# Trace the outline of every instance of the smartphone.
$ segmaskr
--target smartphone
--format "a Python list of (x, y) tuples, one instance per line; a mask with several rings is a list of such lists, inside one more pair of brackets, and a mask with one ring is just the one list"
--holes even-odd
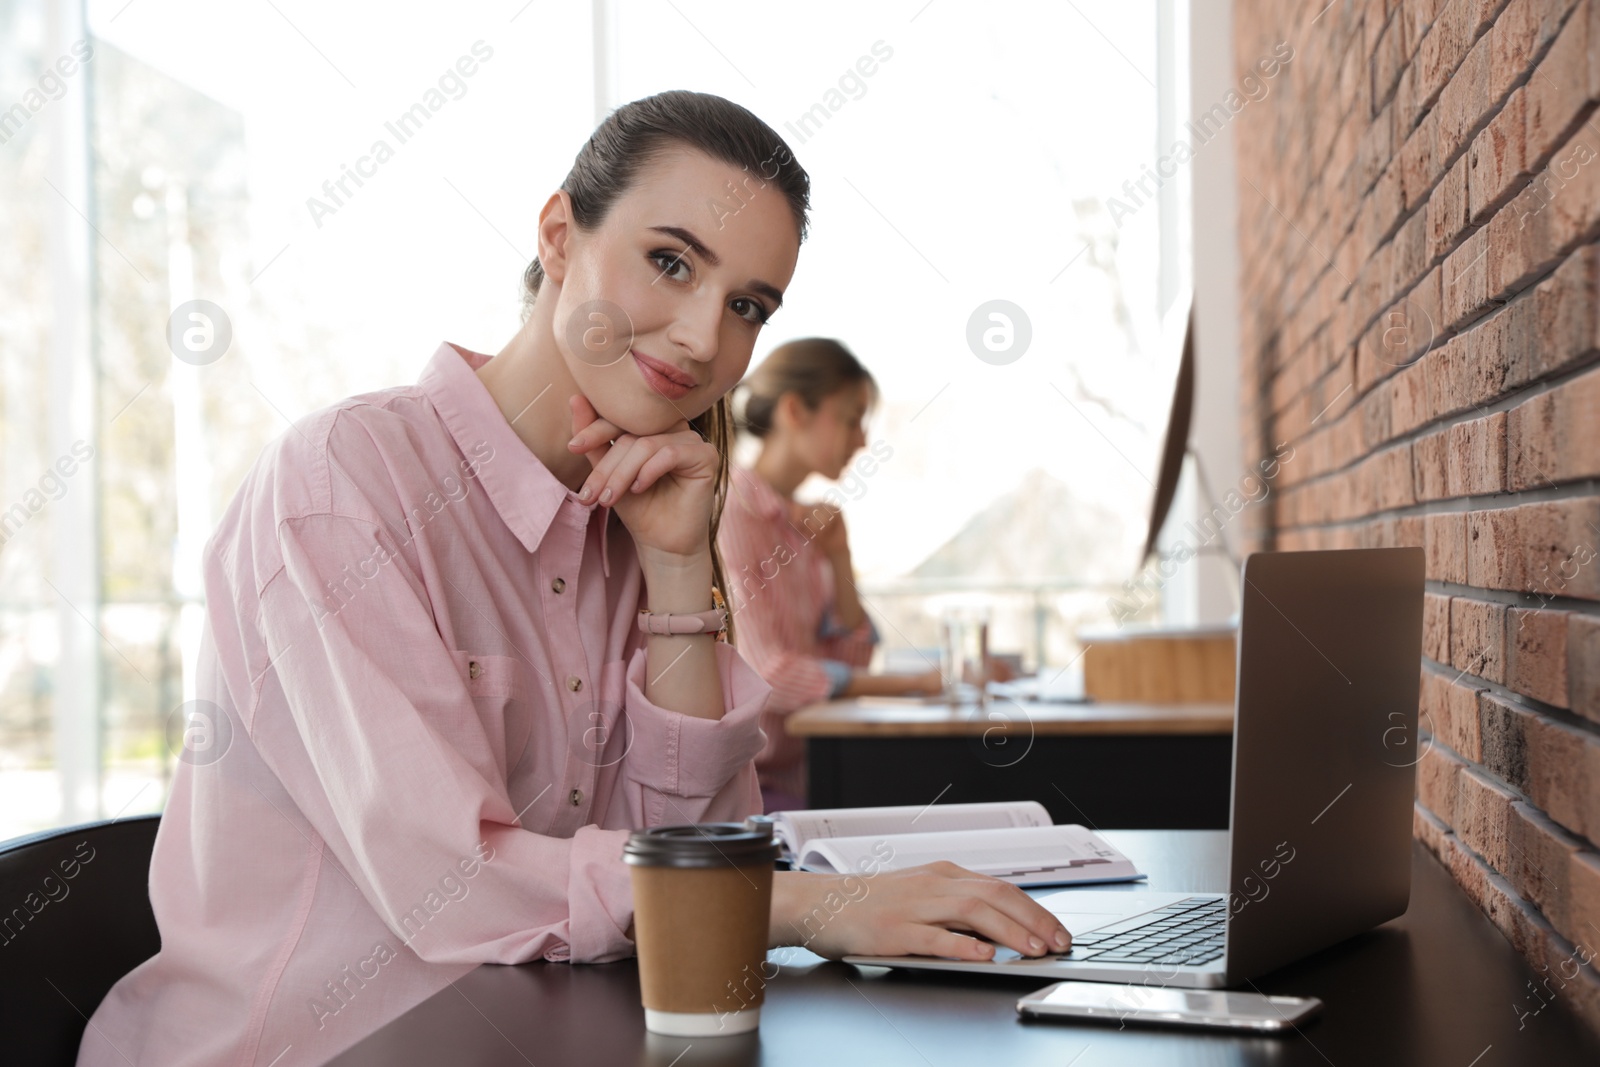
[(1261, 1032), (1286, 1031), (1320, 1011), (1323, 1002), (1315, 998), (1265, 995), (1250, 992), (1202, 991), (1063, 980), (1019, 999), (1017, 1007), (1020, 1017), (1184, 1027), (1207, 1027)]

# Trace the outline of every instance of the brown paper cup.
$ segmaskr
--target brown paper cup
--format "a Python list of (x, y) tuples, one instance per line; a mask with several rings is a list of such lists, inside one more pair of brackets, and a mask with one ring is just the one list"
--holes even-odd
[(774, 859), (778, 856), (769, 820), (757, 816), (743, 825), (727, 823), (653, 828), (633, 833), (623, 852), (632, 872), (635, 936), (647, 1030), (677, 1036), (717, 1036), (747, 1032), (756, 1028), (763, 999)]

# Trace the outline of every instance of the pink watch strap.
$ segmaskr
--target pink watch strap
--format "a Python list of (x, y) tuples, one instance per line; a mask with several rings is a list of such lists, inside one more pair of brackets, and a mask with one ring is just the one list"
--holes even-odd
[(709, 633), (721, 631), (725, 627), (726, 612), (719, 607), (697, 613), (653, 613), (641, 610), (638, 616), (638, 628), (647, 634), (666, 635)]

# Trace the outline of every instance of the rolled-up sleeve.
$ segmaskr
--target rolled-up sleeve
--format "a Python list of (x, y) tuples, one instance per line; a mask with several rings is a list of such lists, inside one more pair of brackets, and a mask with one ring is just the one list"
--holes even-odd
[[(754, 758), (765, 742), (757, 722), (772, 690), (728, 644), (718, 645), (717, 657), (726, 708), (722, 719), (706, 719), (661, 708), (644, 696), (645, 650), (636, 650), (626, 672), (624, 706), (632, 738), (622, 769), (630, 820), (640, 826), (742, 821), (762, 808)], [(634, 947), (625, 934), (633, 913), (631, 878), (621, 854), (630, 831), (582, 827), (573, 839), (568, 894), (571, 901), (570, 960), (598, 961), (630, 955)], [(562, 961), (570, 957), (558, 949), (545, 958)]]
[[(709, 801), (742, 781), (740, 773), (760, 750), (763, 738), (757, 721), (771, 694), (771, 687), (727, 643), (717, 643), (716, 655), (726, 709), (722, 719), (703, 718), (660, 708), (644, 694), (646, 651), (641, 648), (633, 654), (626, 680), (625, 711), (635, 733), (634, 748), (660, 755), (657, 759), (628, 761), (624, 766), (629, 779), (673, 802), (681, 812), (685, 801)], [(759, 792), (743, 797), (751, 804), (738, 817), (759, 811)]]

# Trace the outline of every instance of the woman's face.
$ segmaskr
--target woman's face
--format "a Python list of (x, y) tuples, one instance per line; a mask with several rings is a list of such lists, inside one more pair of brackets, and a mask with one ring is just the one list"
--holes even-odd
[(793, 439), (796, 450), (809, 467), (831, 480), (838, 479), (852, 458), (866, 444), (865, 419), (874, 397), (870, 383), (863, 381), (840, 390), (824, 398), (815, 411), (808, 411), (797, 394), (794, 407), (797, 417)]
[(580, 392), (588, 398), (600, 416), (637, 435), (657, 434), (704, 413), (743, 377), (763, 322), (777, 310), (797, 262), (799, 236), (789, 201), (775, 183), (689, 148), (674, 148), (652, 161), (596, 229), (586, 232), (572, 224), (566, 193), (553, 197), (540, 221), (540, 255), (548, 281), (558, 288), (553, 320), (554, 337)]

